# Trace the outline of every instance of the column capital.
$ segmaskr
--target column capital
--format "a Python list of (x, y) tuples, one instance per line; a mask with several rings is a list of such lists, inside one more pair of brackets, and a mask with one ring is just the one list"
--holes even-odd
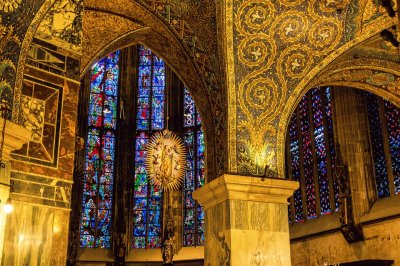
[[(17, 150), (21, 148), (23, 144), (28, 142), (31, 138), (31, 131), (11, 121), (7, 120), (6, 125), (4, 139), (4, 143), (2, 157), (3, 155), (3, 160), (8, 161), (11, 159), (10, 153), (15, 150)], [(1, 116), (0, 119), (0, 137), (2, 133), (2, 127), (4, 120)]]
[(204, 208), (206, 210), (218, 204), (227, 200), (242, 200), (269, 203), (277, 203), (286, 204), (287, 200), (299, 186), (299, 182), (281, 179), (264, 178), (229, 174), (225, 174), (220, 177), (206, 184), (202, 187), (196, 190), (193, 194), (193, 196)]

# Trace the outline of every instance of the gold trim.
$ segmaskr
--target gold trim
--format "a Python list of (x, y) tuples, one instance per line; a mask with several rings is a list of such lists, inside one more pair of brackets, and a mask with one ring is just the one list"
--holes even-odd
[(228, 168), (228, 172), (237, 172), (238, 168), (237, 167), (237, 127), (237, 117), (235, 73), (234, 46), (234, 40), (233, 35), (234, 35), (233, 4), (233, 0), (225, 0), (224, 3), (225, 12), (221, 12), (225, 15), (221, 24), (225, 25), (223, 32), (224, 34), (223, 39), (226, 40), (225, 44), (226, 68), (226, 72), (228, 100)]
[(369, 28), (369, 30), (364, 32), (364, 34), (346, 43), (334, 51), (321, 62), (311, 70), (297, 86), (289, 97), (282, 112), (278, 127), (277, 142), (277, 169), (279, 177), (284, 177), (285, 171), (285, 138), (287, 127), (290, 117), (301, 98), (309, 88), (308, 86), (314, 77), (325, 68), (334, 60), (354, 46), (379, 33), (383, 29), (390, 27), (396, 23), (396, 19), (386, 17), (377, 22), (374, 23), (374, 27)]

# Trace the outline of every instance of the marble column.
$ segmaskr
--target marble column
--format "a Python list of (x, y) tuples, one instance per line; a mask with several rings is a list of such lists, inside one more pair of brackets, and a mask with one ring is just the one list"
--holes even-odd
[(194, 192), (193, 196), (204, 207), (205, 213), (205, 265), (229, 265), (233, 266), (258, 265), (291, 265), (287, 200), (299, 186), (297, 182), (280, 179), (272, 179), (226, 174), (212, 181)]
[[(2, 155), (2, 160), (5, 165), (5, 168), (0, 168), (0, 182), (4, 184), (10, 184), (10, 170), (11, 166), (10, 162), (9, 162), (11, 158), (10, 153), (15, 150), (21, 148), (24, 143), (28, 142), (31, 136), (30, 130), (24, 128), (8, 120), (6, 124), (6, 129), (4, 133), (4, 141)], [(3, 207), (7, 200), (10, 196), (10, 188), (5, 185), (0, 185), (0, 263), (2, 260), (3, 249), (4, 243), (5, 231), (7, 218), (7, 214), (4, 212)], [(4, 120), (1, 116), (0, 118), (0, 137), (2, 134), (2, 127)]]

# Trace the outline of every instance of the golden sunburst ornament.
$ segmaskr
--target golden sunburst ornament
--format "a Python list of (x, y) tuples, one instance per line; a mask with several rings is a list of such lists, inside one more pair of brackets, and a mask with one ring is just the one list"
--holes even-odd
[(174, 133), (167, 129), (157, 133), (151, 138), (147, 147), (146, 168), (150, 178), (155, 186), (162, 188), (164, 190), (176, 190), (180, 185), (184, 176), (186, 153), (182, 140)]

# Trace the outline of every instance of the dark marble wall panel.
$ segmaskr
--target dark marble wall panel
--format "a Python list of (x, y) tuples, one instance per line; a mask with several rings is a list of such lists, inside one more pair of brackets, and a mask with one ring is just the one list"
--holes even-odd
[(34, 133), (30, 142), (26, 144), (19, 150), (13, 153), (13, 167), (19, 171), (32, 173), (46, 176), (71, 180), (72, 176), (74, 155), (75, 132), (77, 116), (77, 110), (79, 83), (65, 78), (59, 75), (55, 75), (37, 68), (27, 66), (22, 96), (21, 121), (27, 127), (31, 127)]

